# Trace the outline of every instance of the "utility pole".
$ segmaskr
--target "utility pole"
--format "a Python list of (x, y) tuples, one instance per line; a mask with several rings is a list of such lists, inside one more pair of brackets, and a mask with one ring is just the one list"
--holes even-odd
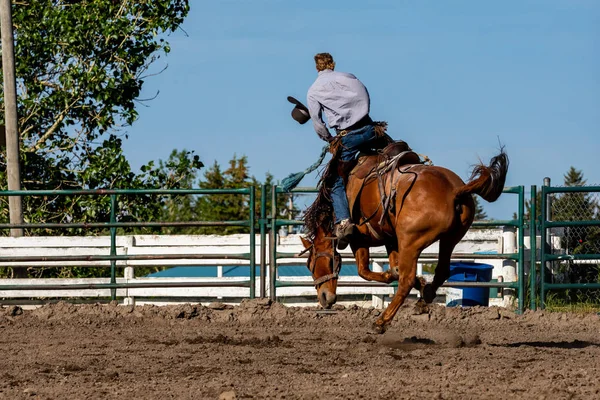
[[(4, 95), (4, 111), (6, 143), (8, 190), (11, 191), (20, 190), (20, 165), (19, 148), (20, 144), (18, 128), (16, 81), (15, 72), (14, 43), (11, 4), (11, 0), (0, 0), (0, 27), (2, 50), (2, 60)], [(22, 205), (22, 200), (20, 196), (9, 196), (9, 211), (11, 224), (19, 224), (23, 223)], [(23, 228), (11, 229), (11, 236), (23, 236)]]
[[(4, 96), (4, 111), (6, 146), (7, 162), (7, 180), (9, 191), (16, 191), (21, 189), (20, 182), (20, 165), (19, 148), (20, 144), (18, 128), (16, 82), (13, 29), (12, 20), (11, 0), (0, 0), (0, 30), (2, 49), (2, 61)], [(23, 224), (22, 201), (20, 196), (9, 196), (9, 220), (11, 224)], [(23, 267), (14, 267), (13, 271), (16, 278), (27, 278), (27, 269)], [(14, 237), (23, 236), (23, 228), (15, 228), (10, 230), (10, 235)]]

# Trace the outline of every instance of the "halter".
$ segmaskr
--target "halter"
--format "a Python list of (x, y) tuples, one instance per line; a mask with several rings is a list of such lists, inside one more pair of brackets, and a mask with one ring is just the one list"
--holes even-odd
[[(320, 252), (315, 254), (315, 251), (311, 252), (314, 257), (314, 260), (309, 267), (312, 276), (314, 273), (314, 268), (319, 257), (325, 257), (330, 259), (333, 264), (333, 273), (331, 274), (325, 275), (317, 279), (313, 279), (313, 283), (316, 289), (322, 284), (331, 280), (339, 278), (339, 272), (341, 268), (341, 262), (339, 254), (338, 255), (332, 254), (336, 251), (333, 249), (332, 253), (325, 252)], [(315, 250), (314, 245), (311, 249)]]

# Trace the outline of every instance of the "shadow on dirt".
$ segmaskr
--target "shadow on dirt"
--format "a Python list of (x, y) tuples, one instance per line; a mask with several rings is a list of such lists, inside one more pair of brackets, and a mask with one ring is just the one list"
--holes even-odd
[(408, 351), (440, 345), (433, 340), (428, 338), (422, 338), (414, 336), (398, 340), (389, 339), (381, 341), (383, 345), (391, 348), (403, 350)]
[(489, 344), (490, 346), (501, 347), (510, 347), (510, 348), (527, 346), (531, 347), (550, 348), (573, 349), (580, 349), (590, 347), (600, 347), (600, 344), (586, 341), (575, 340), (573, 341), (561, 341), (557, 342), (551, 341), (545, 342), (539, 341), (525, 342), (521, 342), (502, 344)]

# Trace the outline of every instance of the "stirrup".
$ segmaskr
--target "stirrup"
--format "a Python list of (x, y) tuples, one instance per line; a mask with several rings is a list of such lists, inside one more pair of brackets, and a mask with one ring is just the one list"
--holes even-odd
[(349, 236), (346, 236), (338, 239), (337, 248), (339, 250), (343, 250), (347, 248), (350, 242), (350, 240)]

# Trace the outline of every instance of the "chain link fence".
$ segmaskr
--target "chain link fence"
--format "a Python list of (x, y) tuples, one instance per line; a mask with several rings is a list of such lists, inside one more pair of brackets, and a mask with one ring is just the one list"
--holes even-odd
[[(578, 254), (599, 255), (598, 259), (586, 260), (564, 260), (552, 262), (549, 273), (550, 283), (600, 283), (600, 226), (571, 226), (550, 229), (550, 234), (556, 246), (551, 252), (555, 254), (574, 255)], [(551, 195), (549, 220), (557, 222), (568, 221), (590, 221), (600, 219), (600, 192), (591, 192), (564, 193)], [(548, 297), (548, 302), (558, 306), (565, 305), (582, 304), (595, 307), (600, 307), (600, 289), (568, 289), (564, 290), (553, 290)]]

